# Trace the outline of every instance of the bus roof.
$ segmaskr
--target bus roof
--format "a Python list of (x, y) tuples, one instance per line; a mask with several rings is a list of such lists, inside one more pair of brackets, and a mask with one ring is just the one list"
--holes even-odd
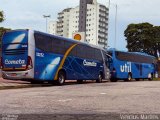
[(70, 38), (66, 38), (64, 37), (51, 34), (42, 32), (36, 30), (28, 29), (14, 29), (16, 30), (12, 30), (5, 32), (7, 33), (8, 32), (21, 31), (33, 31), (33, 32), (42, 34), (48, 36), (62, 39), (66, 41), (69, 41), (74, 43), (78, 43), (89, 46), (95, 48), (100, 49), (105, 51), (106, 50), (98, 46), (90, 44), (87, 44), (87, 43), (76, 40)]
[(76, 40), (70, 38), (66, 38), (64, 37), (51, 34), (38, 31), (34, 30), (35, 33), (40, 33), (40, 34), (52, 37), (63, 39), (63, 40), (75, 43), (79, 43), (85, 45), (95, 48), (100, 49), (106, 51), (104, 49), (98, 46), (90, 44), (87, 44), (87, 43)]
[(155, 57), (146, 53), (142, 52), (133, 52), (121, 51), (114, 48), (111, 48), (106, 51), (115, 51), (124, 52), (132, 54), (137, 54), (141, 55), (155, 58)]

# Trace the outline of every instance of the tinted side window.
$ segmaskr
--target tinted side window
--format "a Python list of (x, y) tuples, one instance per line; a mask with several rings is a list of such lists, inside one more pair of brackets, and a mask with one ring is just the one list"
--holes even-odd
[(99, 49), (95, 49), (95, 59), (102, 61), (103, 59), (102, 58), (101, 51)]
[(50, 37), (39, 34), (35, 34), (35, 41), (36, 47), (44, 51), (51, 52), (52, 50), (52, 41)]
[(95, 49), (89, 46), (83, 45), (79, 45), (75, 48), (77, 49), (77, 55), (75, 56), (87, 59), (95, 59)]
[(37, 48), (42, 50), (46, 52), (50, 52), (58, 54), (63, 54), (65, 53), (64, 40), (58, 38), (52, 37), (46, 35), (38, 34), (40, 33), (35, 33), (34, 37), (35, 35), (35, 43)]
[(78, 45), (77, 48), (77, 57), (85, 58), (85, 50), (83, 45)]
[(52, 38), (52, 52), (55, 53), (60, 54), (64, 54), (65, 53), (64, 44), (64, 40), (63, 40), (56, 38)]
[(77, 47), (74, 47), (70, 53), (70, 56), (77, 56)]
[[(65, 41), (65, 53), (72, 45), (73, 47), (74, 43), (67, 41)], [(71, 51), (69, 55), (70, 56), (76, 56), (77, 54), (77, 46), (75, 46)]]
[(117, 59), (125, 61), (137, 62), (142, 63), (153, 63), (153, 59), (151, 57), (138, 54), (129, 53), (123, 52), (116, 52)]
[(91, 59), (95, 59), (95, 49), (91, 47), (87, 47), (85, 51), (86, 55), (86, 58)]

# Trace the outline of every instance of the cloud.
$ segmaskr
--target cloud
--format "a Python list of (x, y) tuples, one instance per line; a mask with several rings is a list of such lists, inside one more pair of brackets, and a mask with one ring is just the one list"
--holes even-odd
[[(55, 1), (47, 0), (10, 0), (0, 0), (0, 7), (5, 13), (5, 15), (6, 21), (0, 24), (2, 26), (11, 27), (15, 28), (19, 27), (19, 26), (21, 22), (22, 28), (23, 26), (25, 27), (27, 26), (26, 23), (30, 25), (31, 26), (35, 26), (35, 22), (36, 24), (37, 22), (36, 26), (37, 25), (36, 29), (42, 28), (43, 24), (42, 24), (45, 20), (43, 17), (44, 13), (46, 15), (51, 15), (51, 18), (54, 19), (57, 17), (57, 13), (64, 9), (64, 8), (69, 7), (74, 7), (80, 3), (76, 0), (66, 0), (68, 1), (64, 3), (64, 0)], [(43, 27), (44, 29), (46, 28), (44, 27)]]
[[(78, 5), (79, 4), (79, 0), (65, 0), (67, 1), (61, 0), (0, 0), (0, 7), (5, 13), (6, 17), (6, 21), (2, 23), (0, 23), (0, 25), (5, 27), (9, 27), (13, 29), (26, 28), (30, 28), (42, 31), (45, 31), (45, 20), (43, 17), (44, 14), (49, 15), (47, 14), (51, 15), (51, 19), (56, 19), (57, 17), (57, 13), (68, 7), (74, 7)], [(160, 12), (158, 12), (160, 3), (160, 0), (110, 0), (111, 2), (110, 8), (109, 35), (109, 46), (114, 46), (115, 32), (115, 5), (116, 3), (118, 7), (117, 12), (118, 10), (117, 17), (117, 48), (121, 49), (125, 49), (126, 43), (125, 44), (125, 39), (123, 33), (126, 28), (130, 23), (134, 23), (149, 22), (154, 25), (160, 26), (160, 21), (159, 23), (160, 16)], [(109, 0), (97, 0), (98, 2), (103, 4), (108, 5)]]

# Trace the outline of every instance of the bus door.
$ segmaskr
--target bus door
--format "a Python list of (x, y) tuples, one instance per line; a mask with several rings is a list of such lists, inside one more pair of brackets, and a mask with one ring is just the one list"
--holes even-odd
[[(131, 71), (134, 73), (134, 75), (136, 78), (140, 78), (142, 75), (142, 63), (134, 63), (136, 67), (136, 70)], [(137, 71), (137, 72), (136, 73), (136, 71)]]
[(105, 79), (109, 80), (110, 78), (110, 69), (109, 71), (110, 63), (110, 59), (111, 59), (107, 54), (103, 53), (102, 56), (103, 54), (103, 59), (104, 73), (104, 79)]
[(140, 76), (144, 75), (143, 74), (142, 64), (140, 64)]

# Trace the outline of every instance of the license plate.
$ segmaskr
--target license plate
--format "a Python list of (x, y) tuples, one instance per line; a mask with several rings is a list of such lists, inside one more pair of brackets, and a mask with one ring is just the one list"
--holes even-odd
[(17, 76), (17, 74), (16, 73), (12, 73), (11, 76)]

